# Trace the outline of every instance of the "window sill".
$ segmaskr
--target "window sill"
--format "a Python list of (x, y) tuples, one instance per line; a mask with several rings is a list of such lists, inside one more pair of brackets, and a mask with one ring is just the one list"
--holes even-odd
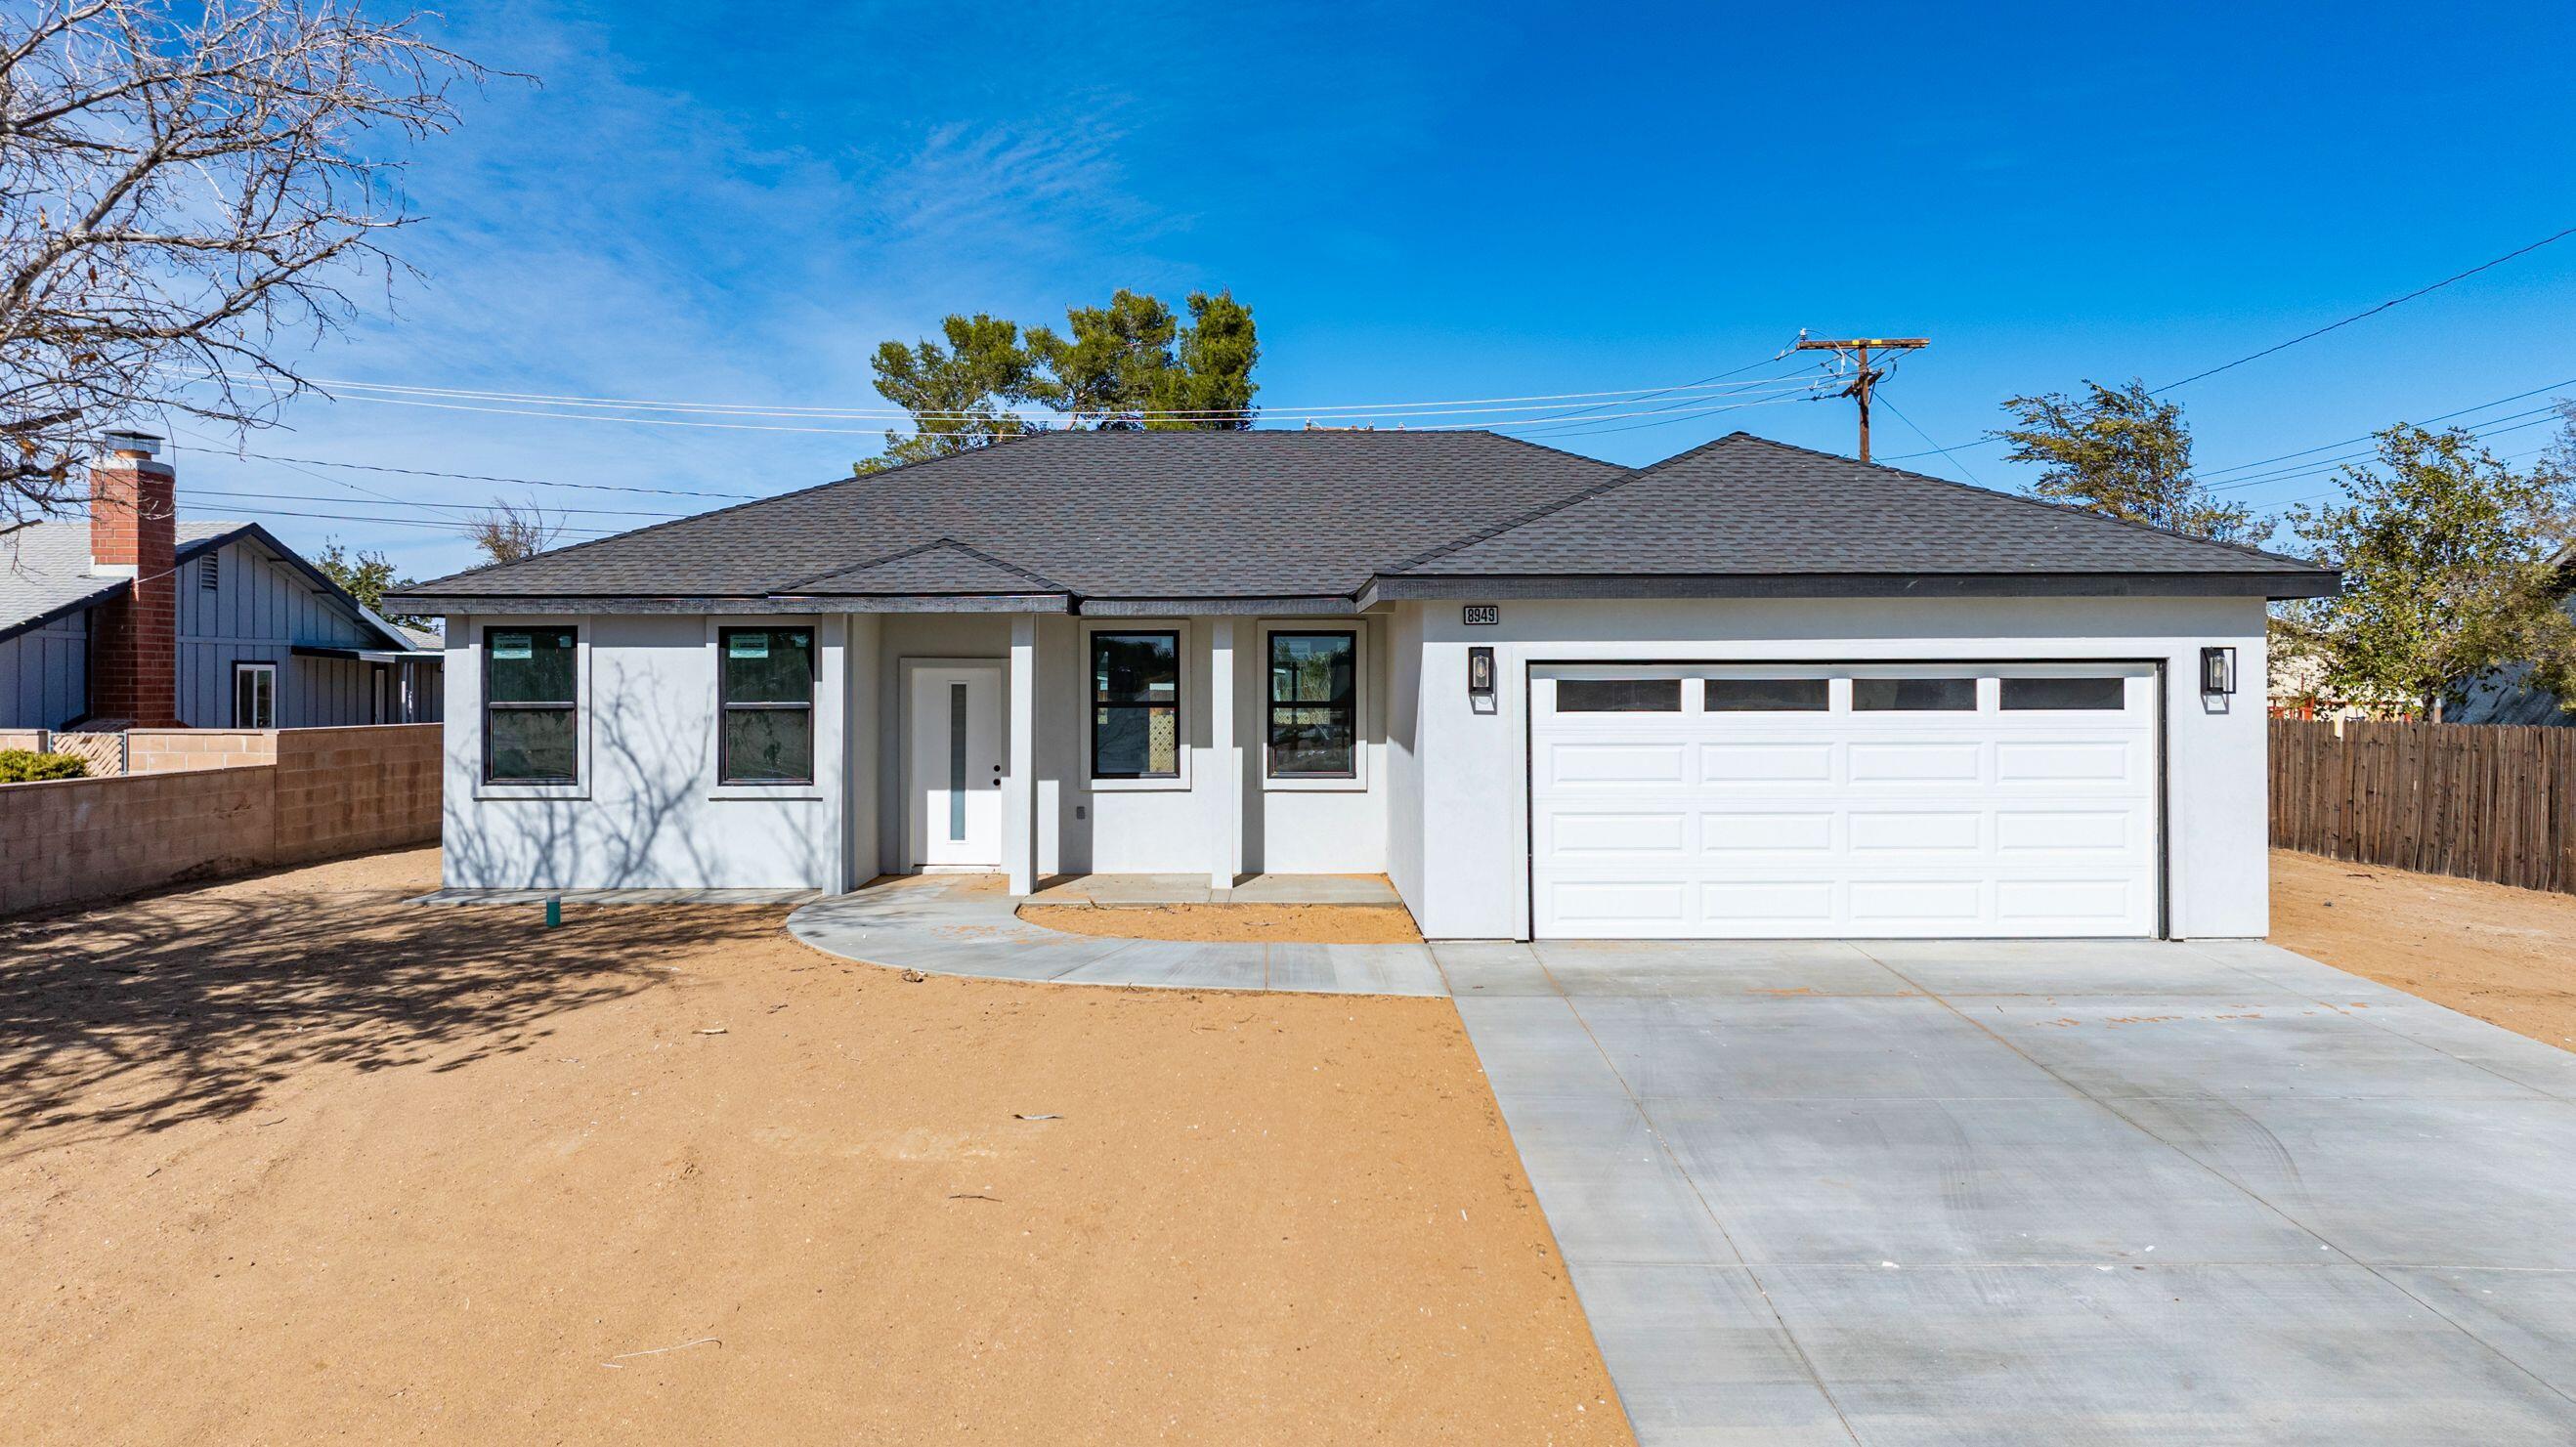
[(1087, 781), (1088, 791), (1095, 793), (1148, 792), (1187, 792), (1192, 786), (1187, 776), (1169, 778), (1094, 778)]
[(1363, 778), (1277, 776), (1265, 776), (1261, 784), (1265, 792), (1293, 793), (1311, 792), (1324, 793), (1364, 793), (1368, 791), (1367, 781)]
[(579, 783), (542, 784), (532, 783), (481, 782), (476, 785), (472, 796), (477, 800), (587, 800), (589, 795), (588, 785)]
[(710, 789), (707, 796), (710, 800), (823, 800), (826, 796), (824, 789), (816, 783), (784, 783), (780, 784), (718, 784)]

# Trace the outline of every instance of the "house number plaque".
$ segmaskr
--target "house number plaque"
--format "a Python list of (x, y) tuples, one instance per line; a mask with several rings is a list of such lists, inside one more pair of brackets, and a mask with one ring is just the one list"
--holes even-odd
[(1498, 605), (1485, 604), (1481, 605), (1463, 605), (1462, 616), (1464, 625), (1495, 625), (1499, 623), (1500, 614)]

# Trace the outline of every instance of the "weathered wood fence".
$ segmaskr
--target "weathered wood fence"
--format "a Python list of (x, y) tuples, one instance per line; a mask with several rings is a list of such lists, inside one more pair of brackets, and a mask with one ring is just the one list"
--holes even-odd
[(2559, 892), (2576, 892), (2576, 729), (2396, 722), (2275, 722), (2270, 725), (2271, 834), (2274, 845), (2349, 860)]

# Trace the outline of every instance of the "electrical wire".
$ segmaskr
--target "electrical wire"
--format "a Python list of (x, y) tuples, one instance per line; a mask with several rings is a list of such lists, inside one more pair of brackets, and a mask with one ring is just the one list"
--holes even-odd
[[(741, 404), (675, 400), (620, 398), (367, 382), (353, 379), (310, 378), (312, 386), (470, 402), (502, 402), (572, 407), (719, 413), (780, 419), (846, 420), (879, 419), (899, 422), (921, 417), (960, 420), (992, 415), (984, 412), (935, 410), (916, 413), (902, 408), (844, 408), (778, 404)], [(1371, 417), (1430, 415), (1436, 408), (1475, 411), (1543, 411), (1562, 404), (1604, 398), (1639, 400), (1705, 387), (1719, 391), (1759, 385), (1769, 378), (1715, 387), (1723, 379), (1781, 360), (1778, 355), (1689, 383), (1580, 392), (1421, 401), (1300, 405), (1261, 403), (1263, 413), (1301, 417), (1343, 414)], [(1122, 415), (1179, 420), (1220, 419), (1239, 415), (1243, 409), (1142, 409)], [(197, 378), (273, 385), (273, 379), (249, 374), (220, 373)]]
[(2151, 390), (2150, 395), (2157, 395), (2232, 369), (2324, 335), (2493, 268), (2576, 234), (2576, 226), (2572, 226), (2463, 271), (2282, 342)]

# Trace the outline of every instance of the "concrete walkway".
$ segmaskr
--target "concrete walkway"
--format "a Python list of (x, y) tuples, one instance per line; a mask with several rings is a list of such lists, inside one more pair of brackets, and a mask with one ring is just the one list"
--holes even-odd
[(1453, 994), (1642, 1443), (2558, 1443), (2576, 1442), (2576, 1057), (2266, 945), (2058, 942), (1313, 946), (1191, 945), (1072, 936), (1016, 921), (1011, 898), (984, 881), (929, 878), (805, 906), (788, 927), (828, 952), (927, 971), (1131, 985)]
[(1428, 947), (1418, 944), (1352, 945), (1170, 942), (1080, 935), (1029, 924), (1014, 915), (1019, 901), (988, 876), (932, 875), (884, 880), (858, 892), (805, 905), (789, 916), (787, 930), (810, 946), (848, 958), (933, 973), (1106, 985), (1424, 995), (1447, 994)]

